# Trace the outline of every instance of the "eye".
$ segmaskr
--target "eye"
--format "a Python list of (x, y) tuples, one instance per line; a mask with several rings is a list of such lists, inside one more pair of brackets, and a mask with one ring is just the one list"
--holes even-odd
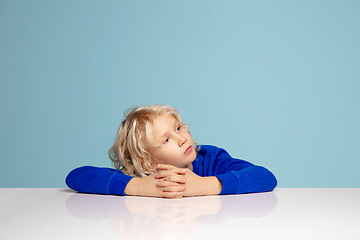
[(178, 126), (176, 129), (176, 131), (180, 131), (181, 130), (181, 126)]
[(168, 138), (167, 137), (164, 141), (164, 144), (168, 143), (170, 139)]

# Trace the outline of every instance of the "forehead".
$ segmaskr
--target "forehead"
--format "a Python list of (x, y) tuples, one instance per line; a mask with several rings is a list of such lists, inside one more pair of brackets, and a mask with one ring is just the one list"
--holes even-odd
[(151, 117), (153, 123), (154, 129), (157, 125), (159, 127), (163, 125), (172, 124), (172, 125), (177, 122), (177, 119), (173, 116), (170, 114), (165, 113), (165, 114), (154, 115), (152, 116)]
[(171, 129), (178, 123), (177, 119), (173, 116), (169, 114), (162, 114), (160, 115), (152, 116), (153, 127), (155, 136), (161, 137), (164, 134)]

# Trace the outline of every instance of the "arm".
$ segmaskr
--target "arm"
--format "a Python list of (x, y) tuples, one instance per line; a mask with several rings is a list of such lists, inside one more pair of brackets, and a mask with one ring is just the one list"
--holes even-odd
[(127, 185), (133, 177), (125, 175), (121, 171), (114, 169), (108, 168), (104, 168), (89, 166), (84, 166), (75, 169), (70, 172), (66, 178), (66, 183), (68, 187), (80, 192), (87, 193), (102, 194), (106, 194), (125, 195), (124, 191)]
[(222, 182), (223, 188), (220, 194), (234, 194), (251, 193), (255, 193), (271, 191), (276, 187), (277, 181), (275, 177), (269, 170), (265, 168), (260, 166), (253, 165), (239, 170), (231, 170), (226, 173), (217, 175), (215, 176)]
[[(197, 175), (189, 170), (187, 170), (186, 176), (186, 189), (183, 196), (189, 196), (222, 194), (231, 194), (254, 193), (270, 191), (276, 187), (277, 181), (274, 175), (267, 169), (263, 167), (255, 165), (249, 162), (239, 159), (232, 158), (224, 149), (210, 146), (205, 146), (205, 154), (198, 156), (198, 163), (194, 164), (200, 166), (193, 170), (199, 175)], [(171, 177), (170, 167), (165, 165), (161, 167), (165, 170), (161, 176), (167, 181), (161, 183), (161, 187), (164, 187), (164, 191), (171, 191), (171, 189), (166, 189), (168, 182), (175, 182), (180, 181), (175, 177)]]
[(214, 175), (222, 182), (223, 188), (220, 194), (234, 194), (251, 193), (255, 193), (271, 191), (276, 187), (277, 181), (275, 177), (269, 170), (264, 167), (255, 165), (251, 163), (244, 160), (233, 158), (223, 149), (217, 148), (214, 155), (216, 156), (216, 161), (214, 161)]
[(102, 168), (90, 166), (84, 166), (75, 169), (70, 172), (66, 178), (66, 183), (68, 187), (80, 192), (86, 193), (101, 194), (128, 195), (159, 197), (164, 197), (175, 198), (181, 195), (183, 188), (178, 184), (174, 183), (171, 185), (177, 185), (173, 187), (174, 192), (165, 196), (162, 190), (155, 185), (159, 180), (155, 178), (155, 174), (150, 175), (142, 178), (138, 177), (132, 177), (124, 174), (119, 170), (108, 168)]
[[(255, 193), (271, 191), (276, 187), (277, 183), (275, 176), (270, 171), (263, 167), (252, 165), (241, 169), (242, 170), (233, 170), (223, 174), (219, 174), (215, 176), (202, 177), (197, 175), (188, 169), (184, 177), (186, 178), (185, 187), (185, 191), (182, 193), (178, 193), (182, 196), (193, 196), (216, 195), (251, 193)], [(162, 171), (157, 178), (163, 178), (164, 181), (158, 183), (158, 187), (161, 187), (164, 192), (165, 196), (174, 190), (168, 187), (170, 183), (179, 182), (184, 182), (184, 181), (166, 171)], [(168, 168), (165, 164), (162, 168)]]
[(216, 195), (220, 194), (222, 190), (222, 183), (218, 178), (214, 176), (204, 177), (200, 177), (190, 170), (188, 170), (186, 176), (187, 179), (186, 188), (183, 194), (183, 196), (199, 196)]

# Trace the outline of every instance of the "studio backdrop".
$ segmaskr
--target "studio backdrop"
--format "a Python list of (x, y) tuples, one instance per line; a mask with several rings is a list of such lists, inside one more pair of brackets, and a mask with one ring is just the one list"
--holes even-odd
[(112, 167), (106, 153), (113, 143), (125, 110), (139, 105), (158, 104), (172, 105), (179, 110), (184, 121), (190, 124), (191, 135), (200, 144), (210, 144), (225, 148), (231, 155), (266, 167), (276, 175), (279, 187), (360, 187), (360, 127), (360, 1), (340, 1), (201, 1), (197, 0), (173, 1), (162, 0), (124, 1), (49, 1), (1, 0), (0, 8), (0, 187), (66, 187), (64, 180), (70, 170), (83, 165)]

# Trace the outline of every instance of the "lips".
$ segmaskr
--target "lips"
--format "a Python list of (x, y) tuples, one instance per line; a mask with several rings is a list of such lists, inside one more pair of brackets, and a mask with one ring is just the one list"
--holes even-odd
[(189, 154), (192, 150), (192, 146), (189, 146), (184, 153), (185, 154)]

